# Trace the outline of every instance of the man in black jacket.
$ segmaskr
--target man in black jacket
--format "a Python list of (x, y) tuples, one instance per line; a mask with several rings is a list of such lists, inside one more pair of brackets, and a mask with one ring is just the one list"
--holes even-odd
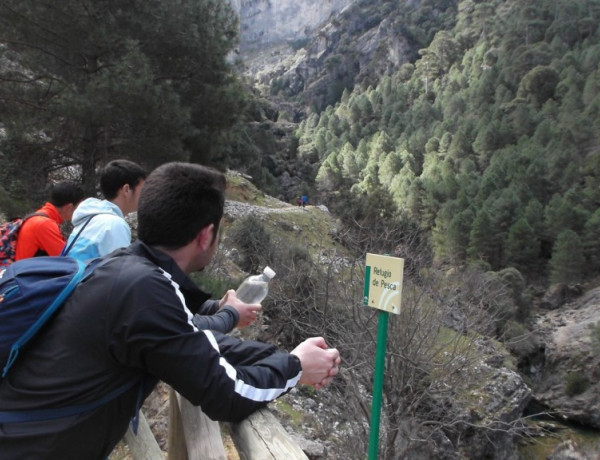
[[(138, 205), (138, 241), (109, 255), (76, 290), (49, 325), (34, 341), (0, 384), (0, 414), (28, 414), (36, 410), (37, 417), (0, 424), (0, 456), (4, 459), (44, 458), (49, 459), (104, 459), (122, 437), (132, 416), (159, 380), (165, 381), (214, 420), (238, 421), (299, 384), (313, 385), (317, 389), (329, 383), (338, 372), (340, 357), (337, 349), (328, 348), (323, 338), (309, 338), (290, 353), (279, 351), (274, 346), (252, 341), (242, 341), (217, 332), (198, 329), (192, 321), (194, 313), (209, 298), (185, 275), (204, 268), (211, 260), (218, 245), (219, 226), (223, 215), (225, 179), (222, 174), (209, 168), (185, 163), (170, 163), (157, 168), (146, 180)], [(239, 302), (233, 293), (228, 293), (227, 304)]]

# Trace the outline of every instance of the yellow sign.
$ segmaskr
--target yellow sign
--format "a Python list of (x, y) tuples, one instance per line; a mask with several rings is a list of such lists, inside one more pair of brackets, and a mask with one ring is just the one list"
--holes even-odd
[(363, 303), (368, 306), (396, 314), (400, 314), (404, 261), (404, 259), (400, 258), (367, 253), (366, 260), (364, 295)]

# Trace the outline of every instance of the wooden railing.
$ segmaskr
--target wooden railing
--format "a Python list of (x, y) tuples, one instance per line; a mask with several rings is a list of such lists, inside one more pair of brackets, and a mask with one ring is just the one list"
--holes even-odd
[[(194, 406), (171, 389), (169, 404), (168, 460), (227, 460), (227, 455), (222, 441), (221, 426), (207, 417), (200, 408)], [(231, 436), (239, 456), (243, 460), (309, 460), (301, 448), (292, 440), (273, 414), (267, 408), (256, 412), (242, 422), (229, 424)], [(137, 436), (129, 429), (125, 438), (132, 456), (136, 460), (164, 460), (164, 456), (155, 439), (141, 411)]]

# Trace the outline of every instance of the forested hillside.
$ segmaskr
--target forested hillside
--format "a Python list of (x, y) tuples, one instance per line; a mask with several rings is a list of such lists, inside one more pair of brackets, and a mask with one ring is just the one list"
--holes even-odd
[(313, 113), (298, 126), (298, 158), (315, 166), (315, 182), (323, 200), (339, 211), (356, 212), (357, 206), (348, 204), (368, 201), (371, 215), (391, 216), (414, 223), (431, 236), (436, 262), (483, 263), (494, 271), (510, 266), (518, 268), (529, 280), (574, 283), (600, 271), (600, 30), (600, 2), (596, 0), (468, 1), (459, 1), (455, 27), (437, 32), (430, 45), (420, 50), (418, 58), (386, 75), (372, 85), (363, 84), (344, 91), (340, 101), (320, 113)]
[(61, 1), (8, 0), (0, 3), (0, 182), (10, 196), (39, 201), (46, 198), (44, 188), (58, 170), (60, 175), (70, 174), (82, 182), (88, 192), (96, 192), (96, 169), (114, 158), (128, 158), (139, 162), (149, 169), (168, 160), (188, 160), (208, 164), (221, 155), (223, 134), (240, 115), (243, 97), (240, 85), (227, 61), (227, 55), (237, 42), (238, 20), (227, 2), (215, 0), (187, 0), (179, 2), (102, 0), (93, 2), (69, 0)]

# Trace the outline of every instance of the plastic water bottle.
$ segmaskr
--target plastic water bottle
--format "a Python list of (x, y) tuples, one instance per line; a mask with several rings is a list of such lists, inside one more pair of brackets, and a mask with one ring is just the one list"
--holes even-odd
[(268, 266), (264, 268), (264, 269), (262, 274), (254, 275), (250, 276), (243, 281), (236, 291), (237, 298), (249, 304), (255, 304), (260, 303), (267, 296), (268, 290), (268, 282), (275, 276), (275, 272)]

